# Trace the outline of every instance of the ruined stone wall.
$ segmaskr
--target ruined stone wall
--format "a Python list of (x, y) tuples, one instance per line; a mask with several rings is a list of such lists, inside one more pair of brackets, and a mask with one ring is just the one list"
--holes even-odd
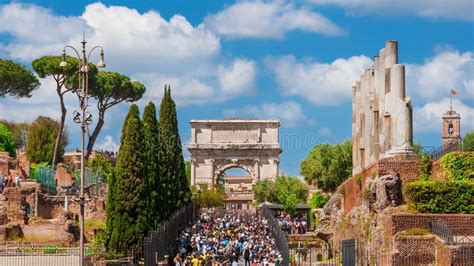
[(10, 158), (8, 152), (0, 152), (0, 175), (4, 175), (3, 176), (9, 175), (9, 170), (11, 169), (11, 165), (12, 159), (11, 156)]
[[(60, 217), (66, 212), (65, 205), (66, 198), (63, 196), (51, 196), (44, 194), (39, 194), (38, 216), (44, 219), (48, 219)], [(86, 199), (85, 212), (85, 219), (105, 219), (105, 199), (102, 197), (92, 197)], [(79, 215), (80, 208), (76, 198), (68, 196), (68, 210), (75, 215)]]
[(391, 226), (391, 230), (392, 236), (398, 232), (406, 230), (412, 228), (421, 228), (430, 229), (429, 222), (439, 219), (445, 222), (452, 229), (454, 234), (474, 235), (474, 214), (397, 214), (392, 216)]
[(412, 114), (411, 99), (405, 96), (405, 66), (398, 64), (398, 41), (388, 41), (385, 46), (375, 58), (374, 65), (365, 72), (353, 87), (352, 106), (352, 130), (353, 152), (353, 175), (362, 172), (365, 167), (374, 163), (380, 159), (400, 154), (413, 153), (412, 145)]

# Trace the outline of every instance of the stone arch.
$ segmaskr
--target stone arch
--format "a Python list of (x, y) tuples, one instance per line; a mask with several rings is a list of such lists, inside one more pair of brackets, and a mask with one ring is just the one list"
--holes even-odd
[(224, 160), (222, 161), (217, 163), (215, 167), (213, 178), (213, 184), (216, 184), (221, 175), (227, 170), (234, 168), (240, 168), (248, 172), (254, 181), (254, 183), (259, 180), (260, 176), (256, 174), (255, 167), (255, 163), (250, 160), (233, 160), (235, 161), (228, 160)]
[(276, 120), (246, 120), (231, 119), (227, 120), (191, 120), (191, 140), (188, 147), (191, 157), (191, 184), (196, 185), (205, 183), (211, 185), (215, 184), (220, 175), (226, 170), (231, 168), (238, 167), (243, 169), (250, 173), (254, 185), (258, 180), (269, 179), (275, 179), (279, 172), (279, 155), (281, 151), (279, 143), (279, 129), (280, 123)]

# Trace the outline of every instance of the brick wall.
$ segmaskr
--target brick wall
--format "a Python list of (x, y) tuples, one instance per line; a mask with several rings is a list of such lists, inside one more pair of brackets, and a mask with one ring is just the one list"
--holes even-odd
[(394, 264), (392, 265), (409, 265), (430, 264), (435, 262), (435, 236), (399, 236), (394, 239), (394, 243), (396, 251), (393, 258)]
[(353, 207), (358, 206), (361, 202), (361, 191), (367, 179), (373, 177), (378, 176), (399, 174), (402, 181), (402, 185), (410, 182), (418, 180), (420, 173), (420, 167), (421, 161), (418, 159), (411, 159), (392, 157), (394, 158), (385, 158), (363, 170), (359, 175), (361, 176), (361, 182), (360, 187), (355, 180), (355, 176), (348, 178), (345, 182), (341, 184), (339, 188), (344, 190), (343, 205), (344, 214), (347, 214)]
[(470, 265), (474, 265), (474, 245), (472, 244), (470, 245), (462, 245), (453, 246), (449, 248), (450, 254), (449, 252), (449, 257), (451, 265), (466, 265), (465, 263), (468, 262), (473, 263), (473, 264), (467, 264)]
[(418, 180), (420, 175), (420, 171), (421, 161), (418, 159), (393, 158), (387, 158), (378, 162), (379, 166), (378, 167), (378, 176), (388, 175), (391, 174), (393, 175), (398, 173), (399, 174), (403, 184), (414, 181)]
[[(445, 222), (449, 227), (453, 229), (453, 234), (459, 234), (474, 235), (474, 214), (397, 214), (392, 216), (391, 226), (391, 230), (392, 236), (398, 232), (406, 230), (412, 228), (423, 228), (430, 229), (429, 222), (439, 219)], [(456, 227), (461, 227), (457, 229)]]

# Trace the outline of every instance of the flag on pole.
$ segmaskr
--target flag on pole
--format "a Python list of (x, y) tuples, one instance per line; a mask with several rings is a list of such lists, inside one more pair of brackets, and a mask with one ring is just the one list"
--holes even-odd
[(455, 96), (459, 93), (454, 89), (451, 89), (451, 93), (450, 91), (451, 95)]

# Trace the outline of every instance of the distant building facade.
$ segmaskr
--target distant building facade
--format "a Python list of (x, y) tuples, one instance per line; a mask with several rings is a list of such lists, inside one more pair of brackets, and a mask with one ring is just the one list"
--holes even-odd
[(252, 203), (254, 198), (252, 192), (252, 176), (224, 176), (223, 179), (225, 190), (227, 196), (225, 204), (225, 208), (229, 210), (241, 210), (252, 209), (253, 207)]

